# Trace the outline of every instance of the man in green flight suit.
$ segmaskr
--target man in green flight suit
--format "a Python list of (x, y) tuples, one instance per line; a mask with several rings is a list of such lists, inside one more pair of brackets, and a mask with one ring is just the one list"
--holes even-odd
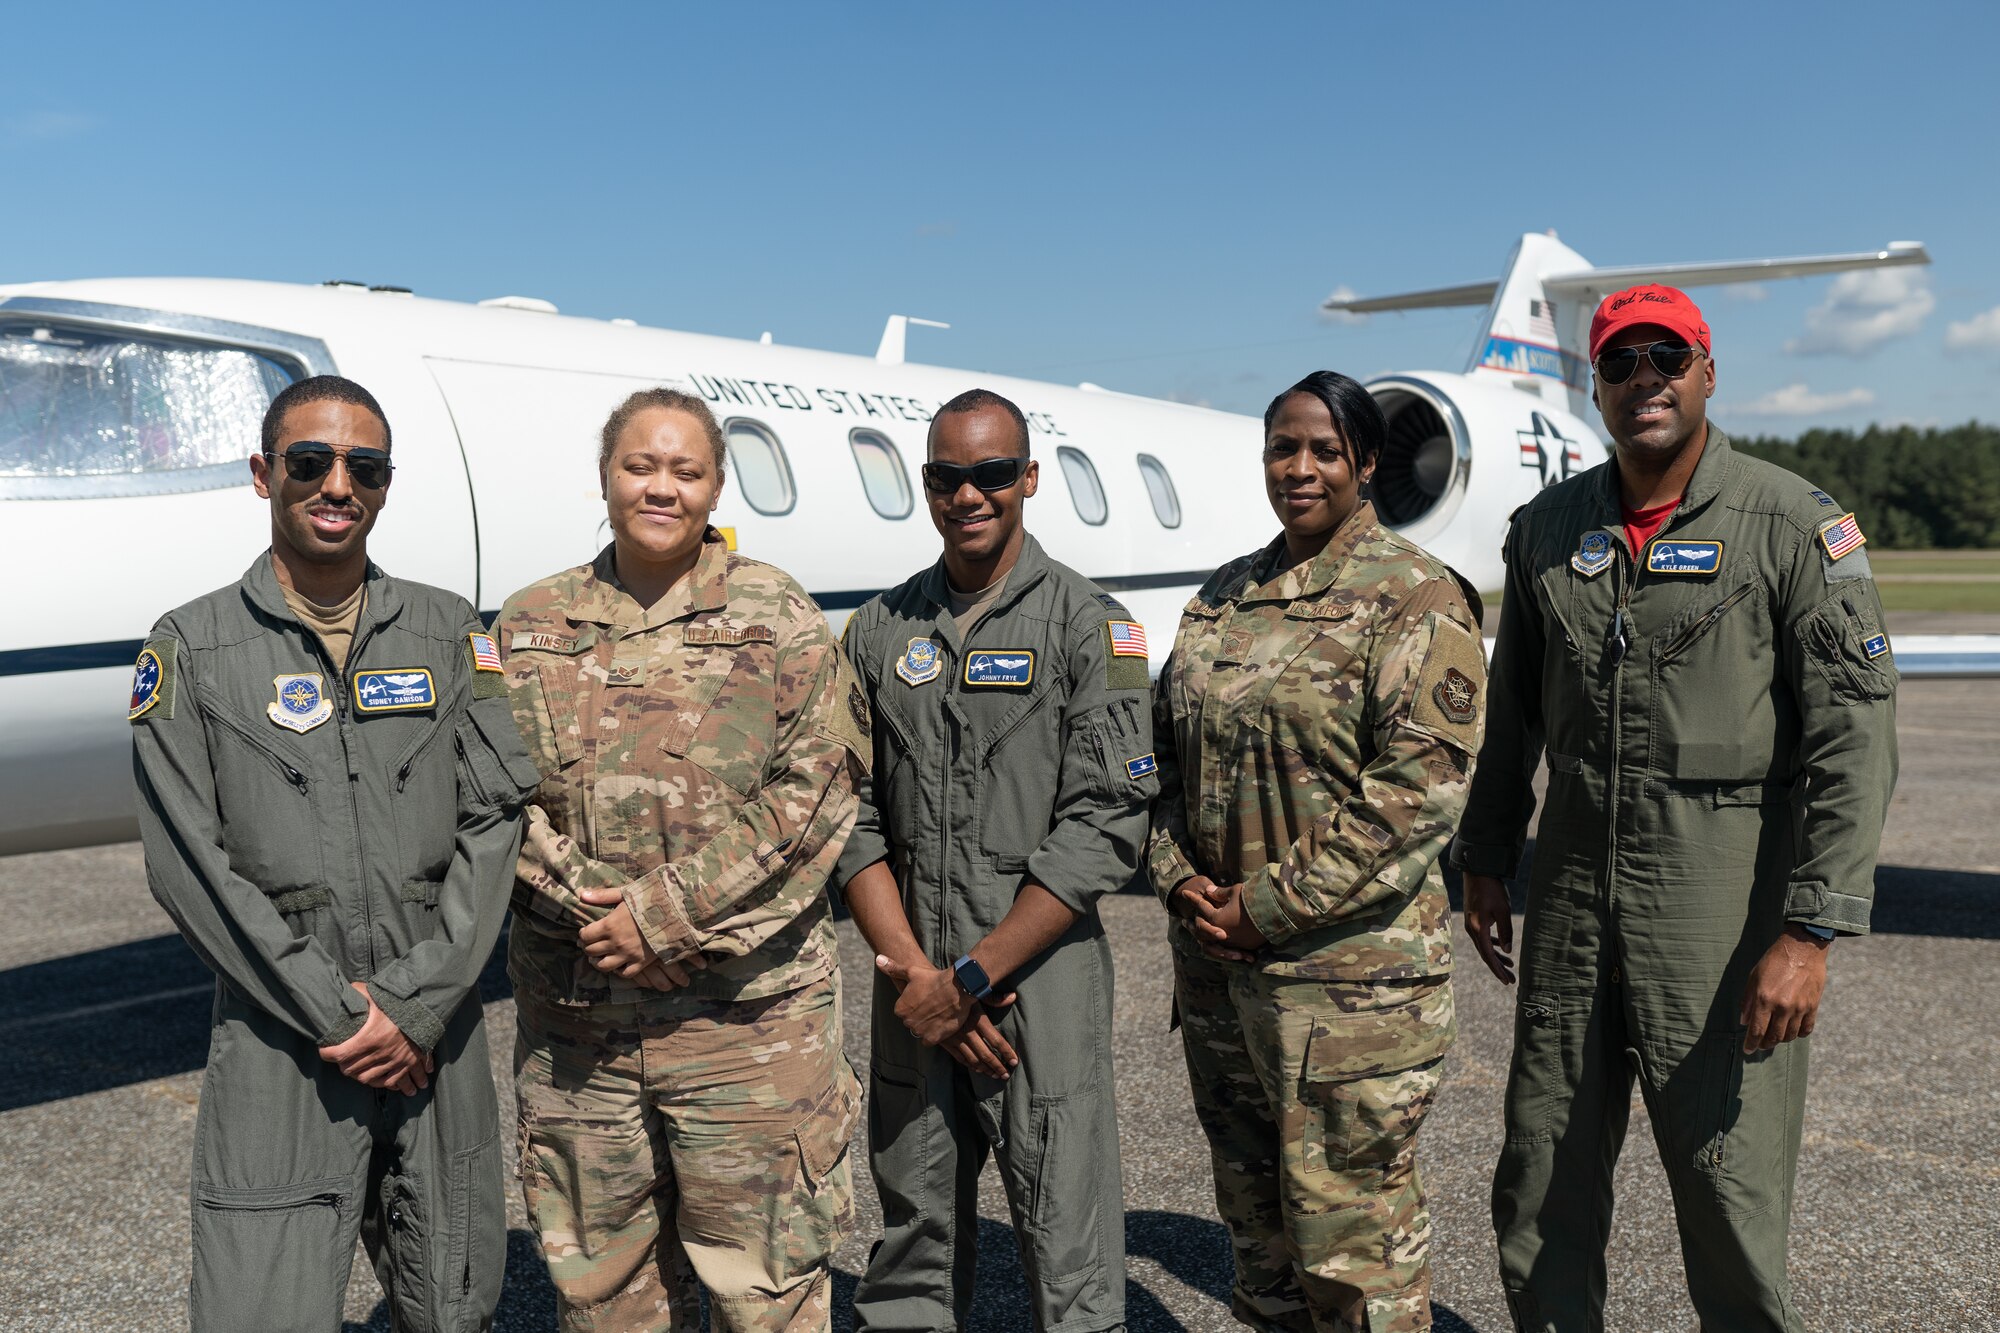
[(1683, 292), (1651, 285), (1608, 296), (1590, 325), (1596, 401), (1616, 449), (1612, 461), (1544, 491), (1517, 515), (1506, 543), (1507, 589), (1490, 676), (1487, 731), (1453, 858), (1465, 874), (1465, 926), (1500, 980), (1511, 983), (1511, 920), (1502, 878), (1515, 872), (1534, 802), (1529, 782), (1545, 753), (1550, 776), (1529, 885), (1505, 1139), (1492, 1194), (1502, 1277), (1517, 1330), (1601, 1330), (1613, 1172), (1636, 1075), (1672, 1189), (1692, 1304), (1706, 1333), (1801, 1329), (1786, 1277), (1786, 1246), (1807, 1079), (1807, 1055), (1834, 938), (1868, 930), (1875, 856), (1896, 772), (1893, 659), (1858, 522), (1797, 475), (1736, 453), (1705, 413), (1716, 380), (1709, 327)]
[(923, 479), (944, 550), (941, 561), (857, 610), (844, 639), (874, 718), (875, 765), (836, 875), (879, 967), (873, 1014), (869, 1138), (886, 1228), (854, 1296), (858, 1330), (962, 1328), (969, 1310), (976, 1256), (977, 1180), (989, 1152), (997, 1156), (1026, 1272), (1034, 1326), (1043, 1333), (1092, 1333), (1124, 1327), (1123, 1207), (1111, 1060), (1112, 961), (1095, 902), (1134, 878), (1148, 830), (1148, 805), (1155, 792), (1145, 635), (1115, 600), (1048, 556), (1022, 526), (1022, 504), (1037, 488), (1026, 420), (1013, 402), (976, 388), (944, 404), (932, 422)]
[(130, 706), (141, 827), (150, 889), (219, 980), (194, 1145), (190, 1325), (201, 1333), (312, 1333), (337, 1327), (357, 1231), (365, 1241), (400, 1331), (450, 1333), (489, 1327), (505, 1267), (505, 1231), (497, 1109), (476, 983), (507, 913), (525, 798), (539, 780), (512, 722), (499, 656), (470, 605), (446, 591), (390, 577), (367, 559), (366, 541), (391, 484), (390, 427), (374, 397), (353, 381), (322, 375), (290, 385), (271, 403), (251, 473), (271, 513), (271, 545), (239, 581), (167, 613), (140, 653)]

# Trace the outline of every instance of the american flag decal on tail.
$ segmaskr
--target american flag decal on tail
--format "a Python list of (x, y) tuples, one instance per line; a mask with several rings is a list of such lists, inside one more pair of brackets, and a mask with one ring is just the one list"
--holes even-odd
[(1113, 620), (1108, 622), (1111, 650), (1113, 656), (1130, 656), (1144, 658), (1148, 656), (1147, 636), (1143, 625), (1133, 621)]
[(1854, 515), (1850, 513), (1840, 519), (1823, 526), (1818, 533), (1830, 560), (1837, 560), (1865, 544), (1866, 539), (1859, 527)]

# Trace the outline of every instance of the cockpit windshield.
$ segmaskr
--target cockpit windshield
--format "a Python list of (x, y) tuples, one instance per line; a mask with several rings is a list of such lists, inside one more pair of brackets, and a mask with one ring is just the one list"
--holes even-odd
[(47, 498), (141, 494), (200, 489), (248, 481), (247, 456), (257, 450), (261, 420), (272, 398), (302, 372), (261, 351), (168, 336), (76, 325), (0, 311), (0, 497)]

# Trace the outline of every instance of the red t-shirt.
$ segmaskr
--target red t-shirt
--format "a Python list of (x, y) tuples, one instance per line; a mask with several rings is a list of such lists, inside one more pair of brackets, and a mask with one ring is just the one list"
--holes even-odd
[(1643, 561), (1646, 544), (1658, 534), (1678, 507), (1681, 499), (1677, 498), (1652, 508), (1638, 509), (1622, 506), (1625, 531), (1636, 559)]

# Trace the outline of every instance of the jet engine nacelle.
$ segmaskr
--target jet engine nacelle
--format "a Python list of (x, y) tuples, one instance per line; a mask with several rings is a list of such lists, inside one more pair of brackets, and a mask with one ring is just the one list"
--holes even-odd
[(1481, 590), (1500, 589), (1505, 575), (1501, 549), (1511, 514), (1545, 488), (1605, 461), (1607, 450), (1589, 424), (1542, 399), (1488, 379), (1438, 372), (1413, 372), (1379, 376), (1365, 384), (1387, 418), (1388, 433), (1375, 470), (1371, 493), (1381, 521), (1444, 560)]

